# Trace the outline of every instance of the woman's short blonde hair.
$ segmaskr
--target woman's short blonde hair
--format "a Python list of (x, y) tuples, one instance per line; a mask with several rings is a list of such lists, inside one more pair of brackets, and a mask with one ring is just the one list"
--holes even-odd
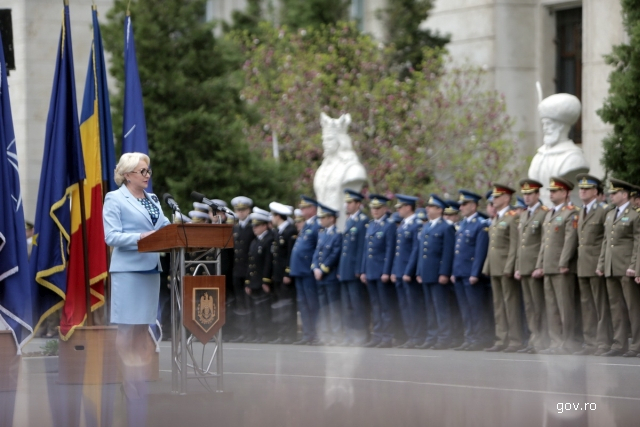
[(150, 164), (150, 158), (146, 154), (137, 152), (131, 153), (126, 153), (121, 156), (117, 165), (114, 172), (114, 179), (117, 185), (120, 186), (124, 183), (125, 179), (124, 174), (129, 173), (134, 171), (140, 161), (146, 162), (148, 167)]

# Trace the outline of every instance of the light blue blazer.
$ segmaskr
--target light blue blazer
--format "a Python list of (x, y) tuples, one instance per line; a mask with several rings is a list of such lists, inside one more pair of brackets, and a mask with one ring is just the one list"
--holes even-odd
[(124, 272), (147, 271), (157, 268), (161, 272), (159, 253), (138, 253), (137, 243), (140, 238), (141, 233), (159, 229), (171, 223), (162, 212), (159, 200), (154, 194), (145, 192), (146, 196), (160, 209), (160, 216), (154, 226), (147, 210), (129, 191), (123, 184), (119, 189), (108, 193), (105, 199), (103, 209), (103, 220), (106, 244), (113, 247), (109, 272)]

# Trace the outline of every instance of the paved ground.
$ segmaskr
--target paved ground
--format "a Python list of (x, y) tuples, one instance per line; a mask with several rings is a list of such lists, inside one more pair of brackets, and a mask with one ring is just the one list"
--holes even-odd
[[(225, 394), (208, 394), (196, 380), (189, 382), (189, 396), (170, 395), (169, 343), (162, 343), (161, 362), (161, 380), (152, 384), (149, 402), (150, 426), (300, 426), (304, 427), (329, 426), (632, 426), (640, 424), (640, 359), (563, 356), (541, 356), (470, 352), (233, 344), (225, 344)], [(0, 393), (0, 424), (11, 425), (8, 419), (13, 411), (13, 426), (52, 426), (95, 425), (91, 401), (100, 401), (102, 425), (125, 426), (124, 405), (119, 386), (85, 387), (56, 384), (57, 374), (22, 373), (18, 393)]]

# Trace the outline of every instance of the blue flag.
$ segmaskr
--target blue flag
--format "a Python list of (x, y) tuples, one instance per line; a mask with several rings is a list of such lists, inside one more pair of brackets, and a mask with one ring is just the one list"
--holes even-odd
[[(141, 85), (138, 69), (135, 46), (133, 29), (131, 17), (127, 15), (125, 19), (125, 32), (124, 37), (125, 41), (124, 52), (125, 84), (123, 130), (122, 153), (137, 152), (149, 154), (147, 137), (147, 133)], [(150, 178), (147, 191), (152, 192), (152, 182)]]
[(118, 188), (114, 180), (114, 172), (116, 164), (112, 122), (107, 81), (106, 67), (104, 57), (104, 52), (97, 12), (95, 5), (92, 9), (93, 29), (93, 47), (92, 51), (94, 55), (96, 88), (98, 102), (100, 139), (101, 145), (102, 180), (107, 183), (105, 190), (112, 191)]
[(12, 329), (19, 355), (21, 346), (32, 336), (33, 317), (31, 307), (33, 288), (29, 273), (27, 246), (23, 208), (19, 179), (17, 154), (10, 102), (5, 59), (0, 35), (0, 195), (0, 329)]
[(67, 289), (67, 269), (69, 258), (71, 223), (70, 201), (72, 192), (79, 181), (86, 179), (77, 110), (71, 34), (69, 19), (69, 7), (64, 5), (64, 14), (60, 36), (51, 98), (46, 127), (46, 133), (38, 196), (32, 251), (29, 262), (31, 278), (37, 282), (37, 295), (33, 302), (37, 324), (34, 332), (46, 317), (63, 305)]

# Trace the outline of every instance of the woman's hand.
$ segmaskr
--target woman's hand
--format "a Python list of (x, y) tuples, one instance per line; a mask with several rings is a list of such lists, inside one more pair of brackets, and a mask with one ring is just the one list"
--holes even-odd
[(140, 239), (143, 239), (148, 236), (154, 233), (155, 233), (156, 230), (152, 230), (152, 231), (145, 232), (140, 234)]

